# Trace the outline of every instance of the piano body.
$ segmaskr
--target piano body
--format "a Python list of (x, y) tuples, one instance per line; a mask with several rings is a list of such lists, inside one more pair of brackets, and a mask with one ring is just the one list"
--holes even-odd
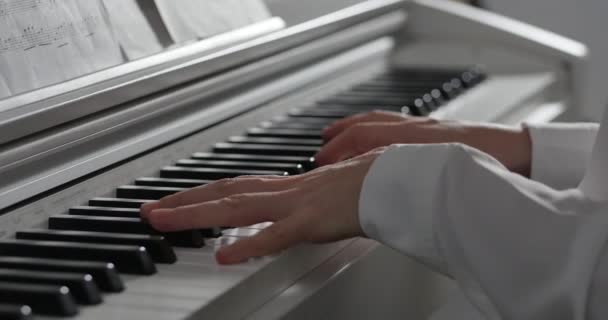
[[(293, 0), (269, 2), (270, 9), (280, 17), (233, 32), (61, 84), (0, 101), (0, 299), (4, 304), (23, 305), (20, 295), (28, 292), (35, 319), (105, 319), (423, 319), (439, 307), (454, 286), (450, 280), (371, 240), (355, 239), (332, 244), (303, 246), (274, 257), (261, 258), (235, 267), (217, 266), (213, 258), (214, 247), (256, 232), (265, 226), (228, 230), (220, 237), (215, 229), (151, 239), (145, 226), (134, 217), (139, 204), (211, 180), (248, 173), (295, 174), (319, 146), (319, 127), (354, 112), (382, 109), (407, 111), (414, 115), (501, 122), (549, 121), (575, 112), (585, 103), (581, 91), (587, 49), (575, 41), (465, 5), (437, 0), (404, 0), (338, 1), (330, 11), (322, 0), (301, 2)], [(69, 286), (72, 297), (57, 289), (62, 284), (51, 280), (65, 274), (91, 274), (101, 291), (101, 303), (77, 281)], [(29, 270), (34, 284), (15, 286), (18, 278), (10, 269)], [(113, 262), (120, 278), (112, 278), (117, 272), (101, 262)], [(206, 246), (194, 238), (203, 234)], [(176, 261), (165, 251), (175, 250)], [(165, 240), (176, 246), (167, 248)]]

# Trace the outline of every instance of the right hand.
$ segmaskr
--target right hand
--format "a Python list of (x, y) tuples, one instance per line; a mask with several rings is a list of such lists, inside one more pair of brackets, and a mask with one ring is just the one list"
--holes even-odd
[(271, 220), (274, 224), (252, 237), (245, 238), (229, 246), (221, 248), (216, 254), (217, 261), (222, 264), (233, 264), (245, 261), (249, 258), (273, 254), (303, 243), (325, 243), (364, 235), (359, 220), (359, 198), (365, 176), (373, 162), (385, 150), (381, 148), (361, 156), (336, 164), (319, 168), (304, 174), (286, 177), (278, 176), (251, 176), (222, 180), (165, 197), (158, 201), (145, 204), (141, 209), (141, 216), (159, 231), (168, 232), (223, 226), (246, 226)]
[(346, 160), (374, 149), (394, 144), (462, 143), (487, 153), (497, 159), (512, 171), (529, 177), (531, 162), (531, 143), (529, 135), (526, 129), (493, 124), (473, 123), (457, 121), (440, 120), (424, 117), (412, 117), (392, 112), (375, 111), (349, 117), (332, 124), (323, 131), (323, 137), (327, 142), (315, 157), (318, 165), (326, 165)]

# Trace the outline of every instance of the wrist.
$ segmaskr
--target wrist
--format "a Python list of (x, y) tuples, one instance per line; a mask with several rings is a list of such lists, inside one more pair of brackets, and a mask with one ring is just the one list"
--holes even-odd
[(532, 152), (532, 144), (530, 134), (528, 128), (523, 127), (512, 130), (512, 140), (509, 144), (513, 146), (513, 151), (509, 160), (510, 162), (507, 166), (510, 170), (518, 173), (526, 177), (530, 177), (531, 172)]
[(529, 177), (531, 172), (532, 150), (530, 134), (527, 128), (496, 125), (474, 125), (466, 133), (465, 143), (480, 150), (489, 154), (495, 158), (511, 171)]

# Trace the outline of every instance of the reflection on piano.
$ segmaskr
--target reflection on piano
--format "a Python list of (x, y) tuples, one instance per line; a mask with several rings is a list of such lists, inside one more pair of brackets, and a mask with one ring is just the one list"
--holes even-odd
[[(201, 63), (182, 66), (181, 72), (195, 76), (177, 81), (172, 73), (158, 74), (152, 91), (147, 78), (111, 87), (81, 96), (66, 93), (53, 107), (85, 106), (93, 101), (108, 108), (51, 128), (41, 125), (40, 130), (5, 142), (0, 160), (0, 204), (2, 208), (0, 251), (0, 319), (54, 318), (70, 317), (78, 319), (236, 319), (382, 318), (423, 317), (431, 313), (451, 286), (451, 282), (369, 240), (357, 239), (333, 244), (298, 248), (274, 257), (259, 258), (239, 266), (224, 267), (214, 264), (214, 248), (260, 232), (267, 224), (234, 229), (229, 227), (164, 234), (155, 231), (139, 218), (139, 207), (147, 202), (220, 179), (246, 175), (296, 175), (315, 168), (313, 157), (322, 144), (321, 130), (331, 122), (357, 113), (383, 109), (417, 115), (508, 122), (551, 120), (577, 101), (577, 72), (584, 55), (576, 43), (553, 35), (547, 39), (542, 31), (500, 17), (494, 25), (489, 14), (461, 5), (430, 1), (407, 3), (380, 0), (371, 1), (289, 28), (263, 40), (231, 49)], [(121, 101), (121, 92), (133, 88), (146, 94)], [(490, 41), (473, 40), (477, 31), (495, 35)], [(219, 60), (225, 63), (222, 70), (199, 67)], [(41, 119), (31, 110), (25, 115), (33, 126)], [(430, 19), (444, 28), (435, 34), (426, 22)], [(446, 35), (463, 43), (445, 42)], [(565, 46), (563, 51), (555, 47), (555, 40)], [(501, 55), (508, 49), (513, 56)]]

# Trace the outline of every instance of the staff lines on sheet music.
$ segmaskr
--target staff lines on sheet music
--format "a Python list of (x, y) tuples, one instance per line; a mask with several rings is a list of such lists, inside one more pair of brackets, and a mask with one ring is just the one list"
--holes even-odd
[(18, 2), (5, 0), (0, 0), (0, 17), (2, 16), (15, 14), (29, 11), (33, 8), (39, 8), (43, 6), (55, 6), (57, 1), (58, 0), (23, 0)]
[(94, 35), (94, 31), (99, 23), (103, 23), (102, 17), (90, 15), (77, 22), (65, 22), (53, 27), (48, 27), (36, 26), (32, 24), (22, 30), (21, 34), (16, 36), (0, 37), (0, 52), (23, 50), (25, 51), (40, 46), (55, 45), (58, 47), (62, 47), (68, 44), (71, 37), (90, 37)]

